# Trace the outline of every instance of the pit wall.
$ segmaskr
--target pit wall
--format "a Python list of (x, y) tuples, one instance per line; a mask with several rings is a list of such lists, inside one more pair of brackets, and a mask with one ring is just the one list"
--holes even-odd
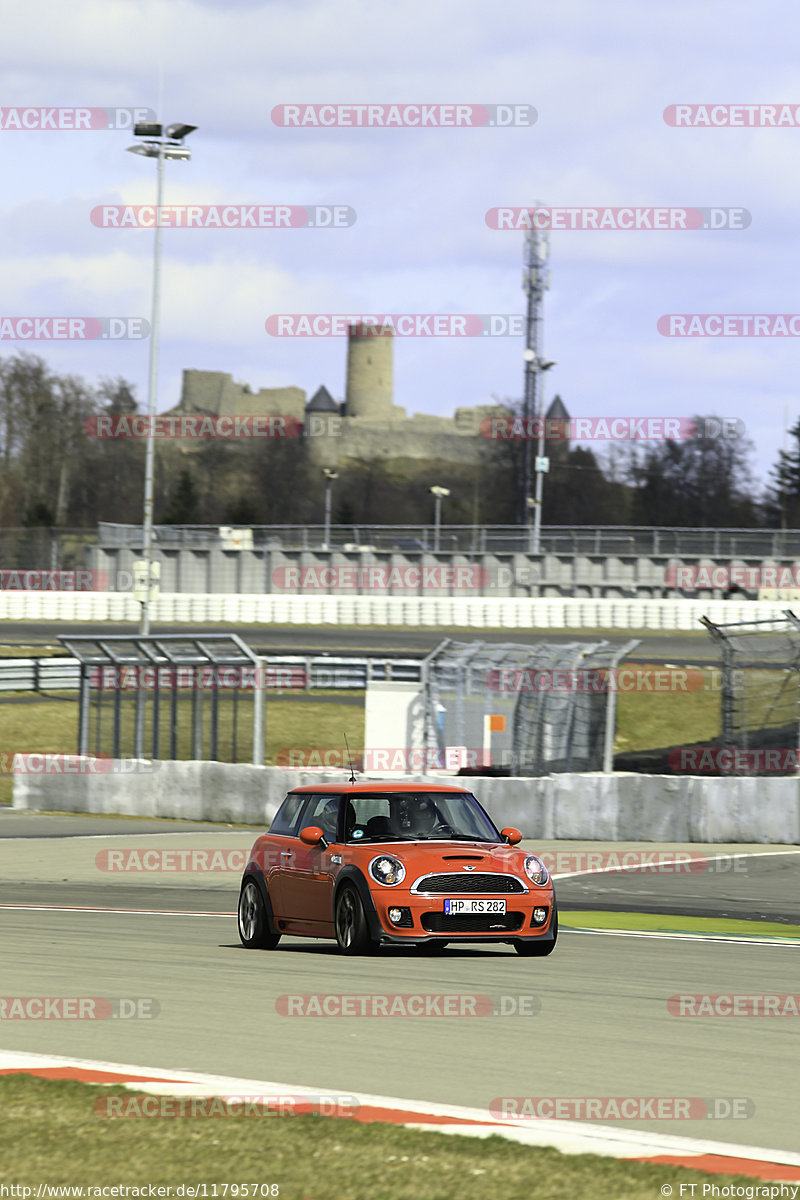
[[(499, 827), (518, 827), (526, 838), (612, 841), (800, 844), (800, 780), (795, 777), (750, 777), (722, 778), (655, 776), (620, 774), (568, 774), (526, 779), (407, 775), (402, 782), (455, 784), (473, 791)], [(19, 810), (113, 814), (267, 826), (288, 789), (304, 784), (345, 783), (345, 772), (316, 772), (199, 761), (142, 762), (81, 759), (76, 756), (65, 763), (75, 771), (14, 775), (13, 808)]]

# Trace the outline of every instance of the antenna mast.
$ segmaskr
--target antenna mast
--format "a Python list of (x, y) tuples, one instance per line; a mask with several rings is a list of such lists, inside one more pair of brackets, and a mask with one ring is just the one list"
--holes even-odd
[[(541, 353), (544, 293), (550, 287), (550, 273), (547, 267), (549, 252), (549, 232), (535, 225), (525, 233), (522, 286), (527, 298), (526, 327), (526, 341), (524, 353), (524, 393), (523, 412), (524, 426), (522, 488), (519, 510), (519, 522), (524, 525), (529, 521), (529, 509), (534, 506), (534, 533), (532, 549), (535, 554), (539, 552), (543, 479), (544, 427), (544, 405), (540, 381), (542, 358)], [(538, 419), (539, 423), (536, 469), (535, 498), (531, 496), (532, 468), (532, 423)], [(537, 201), (531, 212), (534, 223), (541, 204)]]

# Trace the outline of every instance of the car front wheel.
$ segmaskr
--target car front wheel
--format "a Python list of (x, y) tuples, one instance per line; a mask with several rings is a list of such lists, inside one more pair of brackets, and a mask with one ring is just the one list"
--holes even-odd
[(558, 913), (554, 907), (552, 919), (552, 940), (542, 941), (534, 939), (517, 940), (514, 945), (516, 951), (520, 956), (541, 957), (549, 955), (555, 949), (558, 932)]
[(273, 934), (269, 932), (266, 908), (262, 894), (255, 880), (249, 879), (243, 883), (240, 895), (238, 909), (238, 929), (241, 942), (247, 949), (274, 949), (280, 941), (280, 934)]
[(360, 955), (368, 953), (376, 947), (370, 935), (363, 905), (357, 891), (351, 886), (344, 886), (337, 897), (335, 913), (335, 929), (337, 942), (341, 951), (349, 955)]

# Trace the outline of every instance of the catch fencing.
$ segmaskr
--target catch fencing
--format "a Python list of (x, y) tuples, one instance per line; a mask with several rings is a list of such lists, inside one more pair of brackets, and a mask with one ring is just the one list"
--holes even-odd
[(447, 639), (426, 661), (423, 676), (426, 750), (444, 752), (449, 747), (479, 748), (490, 772), (527, 776), (583, 771), (612, 771), (616, 716), (616, 690), (608, 683), (618, 663), (640, 643), (636, 639), (617, 647), (605, 641), (559, 645), (542, 642), (528, 645), (512, 643), (457, 642)]
[[(726, 749), (747, 751), (776, 749), (784, 752), (788, 763), (793, 761), (790, 753), (800, 748), (800, 622), (793, 612), (787, 610), (771, 619), (716, 623), (705, 617), (701, 621), (722, 650), (721, 706), (721, 746)], [(757, 755), (738, 754), (732, 760), (734, 765), (729, 773), (744, 775), (762, 773)]]
[(113, 636), (70, 635), (60, 639), (80, 664), (78, 754), (115, 759), (187, 759), (236, 762), (243, 760), (263, 766), (265, 741), (264, 688), (257, 677), (259, 658), (236, 634), (212, 633), (199, 635)]

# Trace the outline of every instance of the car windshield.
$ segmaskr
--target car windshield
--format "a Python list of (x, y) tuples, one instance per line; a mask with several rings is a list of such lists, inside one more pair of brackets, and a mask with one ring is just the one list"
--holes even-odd
[(354, 794), (348, 797), (346, 813), (346, 841), (351, 842), (418, 841), (425, 840), (464, 840), (496, 843), (501, 840), (498, 832), (481, 808), (473, 795), (467, 792), (418, 792)]

